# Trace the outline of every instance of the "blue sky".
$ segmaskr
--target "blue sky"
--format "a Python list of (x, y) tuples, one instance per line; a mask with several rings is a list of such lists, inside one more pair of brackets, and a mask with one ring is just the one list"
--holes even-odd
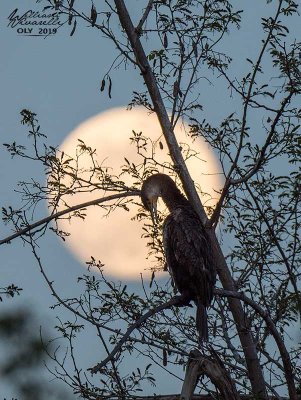
[[(132, 91), (141, 88), (141, 77), (138, 71), (130, 67), (125, 71), (122, 66), (112, 74), (113, 82), (112, 99), (100, 92), (100, 81), (110, 66), (116, 54), (114, 46), (97, 31), (82, 24), (71, 38), (69, 34), (71, 28), (66, 26), (50, 37), (25, 37), (18, 34), (15, 28), (8, 27), (8, 16), (16, 8), (24, 12), (30, 9), (36, 9), (40, 6), (31, 0), (2, 0), (1, 5), (0, 28), (1, 60), (0, 65), (0, 113), (1, 117), (0, 130), (1, 143), (9, 143), (15, 141), (25, 144), (27, 140), (27, 129), (20, 124), (20, 110), (27, 108), (37, 113), (42, 131), (48, 135), (48, 143), (55, 146), (62, 142), (71, 130), (86, 119), (111, 107), (124, 106), (129, 102)], [(27, 305), (37, 313), (39, 325), (51, 327), (54, 322), (54, 314), (48, 310), (53, 301), (28, 248), (23, 246), (19, 239), (8, 245), (1, 247), (1, 285), (15, 284), (23, 288), (22, 295), (12, 300), (6, 299), (0, 306), (2, 310), (6, 308), (13, 309)], [(259, 50), (259, 42), (262, 37), (260, 30), (260, 17), (266, 13), (265, 2), (261, 0), (233, 2), (246, 10), (246, 19), (240, 31), (235, 35), (229, 35), (224, 42), (234, 59), (233, 74), (243, 74), (247, 66), (245, 59), (255, 57)], [(46, 261), (52, 279), (56, 281), (58, 290), (66, 296), (77, 294), (76, 278), (83, 273), (82, 266), (60, 243), (54, 235), (49, 235), (46, 243), (39, 249), (42, 256)], [(11, 160), (5, 149), (1, 146), (0, 167), (0, 194), (1, 206), (17, 206), (20, 200), (14, 191), (17, 181), (34, 176), (43, 180), (42, 171), (37, 171), (35, 165), (18, 159)], [(235, 99), (230, 101), (224, 93), (224, 87), (219, 84), (216, 76), (215, 89), (203, 95), (206, 117), (212, 120), (219, 120), (230, 112), (235, 104)], [(91, 366), (91, 359), (95, 358), (94, 349), (85, 347), (82, 365)], [(0, 382), (1, 396), (9, 398), (13, 396), (12, 389)], [(175, 388), (166, 381), (162, 383), (164, 392), (176, 392)], [(1, 239), (10, 233), (9, 227), (1, 225)], [(292, 27), (300, 37), (300, 27), (297, 23)], [(130, 4), (134, 13), (138, 2), (131, 0)], [(46, 212), (46, 208), (40, 210), (41, 216)], [(78, 4), (86, 4), (90, 2), (78, 1)], [(140, 290), (137, 285), (132, 285), (133, 289)], [(237, 103), (238, 113), (241, 105)]]

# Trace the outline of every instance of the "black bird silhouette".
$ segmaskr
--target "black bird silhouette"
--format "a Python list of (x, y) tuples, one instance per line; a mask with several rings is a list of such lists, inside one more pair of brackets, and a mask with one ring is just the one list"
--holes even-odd
[(196, 320), (196, 325), (199, 335), (200, 342), (208, 341), (207, 309), (210, 305), (213, 298), (213, 291), (216, 279), (216, 272), (214, 267), (212, 249), (208, 236), (198, 216), (190, 203), (180, 191), (173, 180), (169, 176), (159, 173), (151, 176), (144, 181), (141, 192), (141, 198), (144, 206), (151, 214), (154, 224), (157, 220), (157, 203), (158, 197), (161, 197), (171, 213), (165, 219), (163, 227), (163, 239), (165, 255), (168, 269), (171, 275), (177, 289), (180, 293), (184, 304), (192, 300), (196, 303), (197, 307)]

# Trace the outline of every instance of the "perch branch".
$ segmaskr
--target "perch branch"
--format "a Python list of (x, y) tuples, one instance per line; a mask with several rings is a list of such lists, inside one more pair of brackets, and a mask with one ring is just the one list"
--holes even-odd
[(120, 351), (124, 343), (129, 339), (131, 334), (134, 330), (138, 328), (152, 316), (166, 309), (170, 308), (175, 305), (180, 305), (181, 301), (181, 296), (175, 296), (167, 302), (163, 303), (148, 311), (137, 320), (134, 324), (130, 325), (128, 329), (114, 348), (106, 358), (95, 366), (89, 369), (93, 375), (94, 374), (101, 371), (101, 370), (109, 361), (114, 360), (115, 355)]

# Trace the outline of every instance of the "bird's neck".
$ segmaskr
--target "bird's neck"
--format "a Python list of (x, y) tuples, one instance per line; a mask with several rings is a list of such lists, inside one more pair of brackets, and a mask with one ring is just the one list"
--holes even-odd
[(171, 211), (178, 207), (183, 206), (189, 206), (189, 202), (186, 198), (176, 186), (167, 185), (162, 189), (161, 194), (161, 196), (164, 202), (170, 211)]

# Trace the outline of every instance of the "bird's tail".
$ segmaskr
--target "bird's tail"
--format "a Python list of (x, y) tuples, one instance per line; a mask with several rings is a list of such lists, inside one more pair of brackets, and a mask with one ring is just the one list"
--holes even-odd
[(208, 331), (207, 312), (206, 307), (202, 304), (199, 298), (197, 300), (196, 325), (196, 326), (199, 336), (199, 341), (200, 343), (207, 342), (208, 340)]

